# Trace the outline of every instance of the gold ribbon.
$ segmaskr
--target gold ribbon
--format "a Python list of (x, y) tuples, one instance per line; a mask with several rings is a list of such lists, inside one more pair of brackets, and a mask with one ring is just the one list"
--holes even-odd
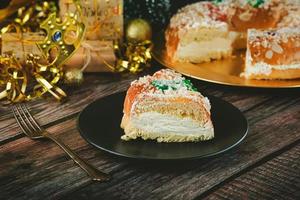
[(122, 72), (126, 70), (131, 71), (129, 72), (136, 73), (141, 71), (146, 67), (150, 67), (150, 62), (152, 58), (151, 53), (151, 52), (153, 45), (151, 41), (150, 40), (146, 40), (142, 42), (132, 42), (124, 43), (123, 45), (117, 42), (114, 43), (114, 51), (116, 55), (118, 58), (116, 65), (113, 70), (116, 72)]
[(18, 63), (16, 59), (12, 56), (1, 56), (0, 59), (1, 70), (0, 79), (0, 86), (4, 86), (4, 90), (0, 93), (0, 100), (6, 97), (9, 101), (13, 102), (17, 102), (22, 101), (25, 99), (25, 95), (28, 79), (25, 69), (22, 68)]
[[(13, 55), (6, 55), (0, 57), (0, 63), (1, 67), (0, 76), (0, 88), (5, 88), (0, 94), (0, 100), (6, 98), (10, 103), (14, 103), (23, 101), (27, 101), (38, 98), (42, 97), (45, 93), (49, 93), (53, 96), (58, 100), (62, 100), (66, 96), (65, 92), (56, 85), (62, 76), (62, 70), (54, 66), (46, 67), (38, 64), (39, 57), (31, 55), (28, 56), (28, 65), (24, 66), (20, 65)], [(33, 85), (33, 89), (29, 90), (28, 84), (29, 78), (35, 80), (35, 85)], [(30, 82), (33, 83), (33, 81)]]
[[(0, 100), (6, 99), (9, 103), (13, 103), (30, 100), (41, 97), (46, 93), (50, 94), (58, 100), (61, 100), (68, 95), (63, 90), (57, 86), (58, 82), (62, 79), (63, 75), (62, 62), (67, 58), (76, 50), (78, 45), (72, 51), (68, 51), (68, 56), (64, 56), (62, 61), (45, 65), (40, 63), (40, 57), (32, 54), (25, 55), (24, 44), (27, 43), (33, 43), (32, 41), (23, 39), (23, 33), (31, 30), (29, 22), (33, 16), (35, 18), (34, 22), (40, 22), (46, 16), (48, 11), (55, 12), (50, 8), (54, 8), (44, 0), (41, 5), (34, 4), (26, 9), (21, 7), (18, 11), (18, 16), (13, 23), (1, 29), (1, 34), (8, 33), (13, 31), (16, 32), (16, 40), (20, 41), (22, 45), (23, 55), (27, 63), (22, 67), (13, 54), (0, 56)], [(50, 16), (45, 23), (49, 21)], [(81, 42), (81, 38), (79, 38)]]

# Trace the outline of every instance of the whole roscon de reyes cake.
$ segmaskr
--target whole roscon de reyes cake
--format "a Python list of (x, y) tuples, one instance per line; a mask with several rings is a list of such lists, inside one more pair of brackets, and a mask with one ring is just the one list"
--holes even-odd
[[(260, 54), (259, 60), (265, 59), (268, 66), (277, 71), (273, 72), (269, 72), (262, 75), (258, 73), (265, 69), (267, 65), (256, 65), (255, 69), (258, 74), (249, 73), (249, 55), (245, 58), (247, 63), (245, 77), (251, 79), (274, 79), (278, 78), (283, 79), (296, 78), (300, 77), (299, 56), (300, 16), (300, 0), (219, 0), (217, 1), (204, 1), (192, 4), (185, 7), (180, 10), (172, 17), (169, 25), (165, 33), (167, 54), (170, 59), (175, 62), (191, 62), (196, 63), (207, 62), (216, 59), (220, 59), (230, 57), (233, 51), (239, 49), (247, 48), (250, 54), (249, 47), (252, 47), (253, 40), (263, 34), (264, 35), (263, 46), (276, 46), (271, 57), (269, 52), (266, 58), (263, 58), (266, 48), (255, 48), (256, 54)], [(266, 31), (267, 34), (269, 30), (276, 34), (277, 40), (271, 35), (265, 34), (259, 31)], [(290, 69), (297, 74), (292, 76), (284, 71)], [(256, 45), (260, 39), (257, 39), (255, 43)], [(278, 38), (285, 38), (279, 41)], [(295, 44), (291, 45), (293, 40)], [(292, 34), (288, 34), (291, 30)], [(282, 72), (283, 74), (277, 75)]]
[(121, 126), (124, 130), (125, 134), (121, 137), (124, 141), (138, 138), (156, 140), (159, 142), (194, 142), (212, 139), (214, 136), (214, 130), (210, 115), (210, 101), (194, 88), (190, 81), (181, 76), (181, 74), (165, 69), (157, 72), (152, 76), (145, 76), (133, 82), (127, 92), (124, 104), (124, 114), (122, 119)]

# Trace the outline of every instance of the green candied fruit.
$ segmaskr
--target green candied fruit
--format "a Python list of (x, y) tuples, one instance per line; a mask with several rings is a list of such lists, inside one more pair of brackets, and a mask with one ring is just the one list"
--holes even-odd
[(222, 0), (214, 0), (213, 3), (214, 4), (216, 5), (224, 1)]
[(169, 80), (153, 80), (151, 83), (153, 86), (162, 91), (168, 90), (170, 89), (174, 90), (178, 90), (179, 88), (184, 87), (188, 90), (193, 91), (197, 91), (197, 88), (194, 87), (190, 80), (185, 79), (181, 81)]
[(186, 79), (185, 79), (182, 81), (184, 86), (189, 90), (193, 91), (197, 91), (197, 88), (193, 86), (193, 85), (190, 80)]
[(265, 1), (263, 0), (248, 0), (248, 5), (249, 3), (252, 7), (257, 8), (261, 5), (265, 3)]
[(164, 91), (169, 89), (169, 86), (165, 84), (164, 84), (161, 82), (157, 80), (155, 80), (150, 83), (158, 89)]

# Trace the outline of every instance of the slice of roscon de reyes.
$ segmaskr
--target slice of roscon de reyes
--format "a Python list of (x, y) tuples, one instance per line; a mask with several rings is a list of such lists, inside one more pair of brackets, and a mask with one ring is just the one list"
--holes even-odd
[(137, 80), (132, 82), (130, 88), (128, 89), (124, 104), (124, 114), (122, 119), (121, 126), (124, 130), (125, 134), (121, 137), (124, 141), (138, 138), (156, 140), (159, 142), (192, 142), (208, 140), (214, 138), (214, 130), (211, 118), (210, 109), (211, 107), (208, 98), (201, 95), (189, 80), (185, 79), (182, 75), (171, 70), (164, 69), (157, 72), (152, 76), (146, 76), (142, 77)]

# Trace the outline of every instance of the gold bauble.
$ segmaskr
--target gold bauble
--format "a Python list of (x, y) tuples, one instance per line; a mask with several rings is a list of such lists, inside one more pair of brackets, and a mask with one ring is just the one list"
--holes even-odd
[(80, 85), (83, 81), (83, 73), (80, 69), (74, 68), (69, 68), (71, 69), (66, 69), (65, 73), (64, 74), (64, 83), (70, 85)]
[(150, 25), (146, 20), (140, 19), (132, 19), (128, 24), (125, 31), (127, 41), (134, 42), (139, 42), (147, 40), (151, 40), (152, 34), (152, 30)]

